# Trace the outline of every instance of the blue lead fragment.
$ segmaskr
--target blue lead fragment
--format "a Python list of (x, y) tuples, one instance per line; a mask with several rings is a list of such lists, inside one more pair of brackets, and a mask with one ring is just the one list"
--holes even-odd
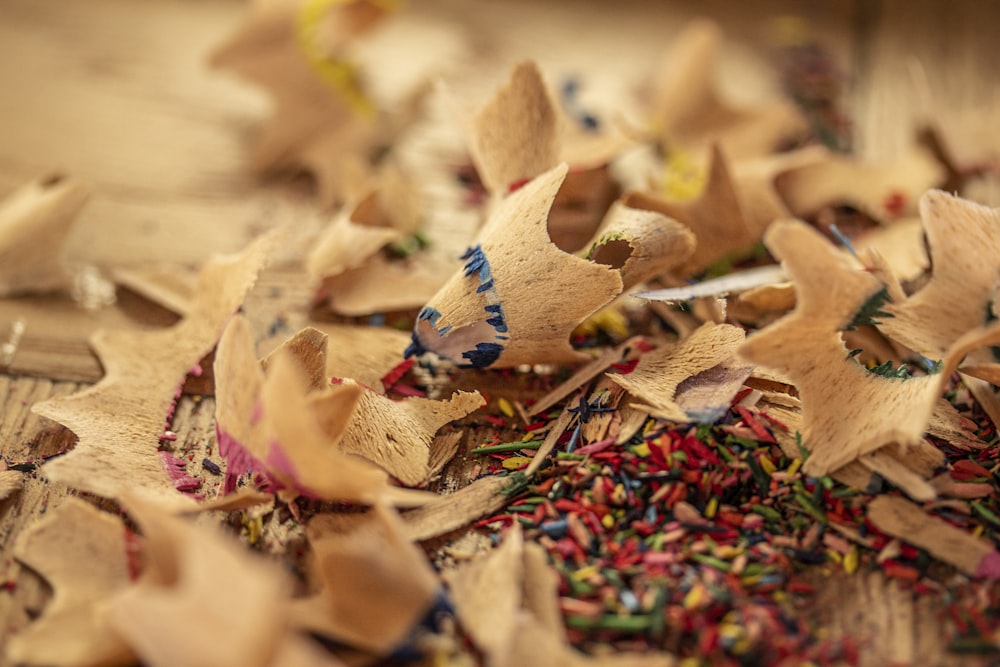
[(488, 367), (497, 361), (503, 350), (503, 346), (497, 343), (478, 343), (474, 349), (462, 353), (462, 357), (470, 362), (464, 366), (480, 369)]
[(219, 475), (223, 473), (220, 467), (208, 458), (204, 458), (201, 463), (203, 468), (215, 475)]
[[(495, 341), (507, 341), (508, 327), (504, 311), (495, 287), (490, 264), (480, 245), (468, 247), (459, 259), (467, 260), (462, 270), (465, 277), (476, 276), (480, 283), (476, 289), (476, 293), (484, 294), (487, 302), (484, 309), (488, 316), (484, 321), (496, 331)], [(462, 352), (461, 356), (468, 363), (458, 364), (462, 367), (482, 369), (490, 366), (496, 362), (504, 350), (504, 345), (499, 342), (480, 342), (473, 349)], [(418, 313), (417, 321), (426, 321), (436, 328), (439, 335), (446, 336), (451, 330), (451, 326), (438, 328), (437, 324), (442, 317), (442, 313), (434, 308), (426, 306)], [(404, 353), (405, 358), (419, 356), (429, 351), (420, 340), (415, 327), (411, 337), (411, 341)]]

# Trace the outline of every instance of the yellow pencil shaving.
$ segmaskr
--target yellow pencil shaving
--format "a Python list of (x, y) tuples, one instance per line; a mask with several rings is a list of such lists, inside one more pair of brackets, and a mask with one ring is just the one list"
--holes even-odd
[[(352, 0), (306, 0), (300, 8), (296, 24), (296, 40), (300, 48), (317, 75), (330, 86), (361, 116), (372, 117), (376, 111), (374, 105), (362, 91), (356, 67), (350, 62), (333, 58), (324, 50), (319, 42), (318, 35), (321, 23), (334, 6), (346, 4)], [(395, 3), (377, 0), (373, 4), (387, 10), (394, 9)]]
[(673, 149), (667, 154), (664, 166), (662, 187), (664, 193), (671, 199), (678, 201), (690, 200), (700, 195), (704, 188), (706, 181), (706, 171), (704, 167), (698, 165), (689, 152), (678, 149)]

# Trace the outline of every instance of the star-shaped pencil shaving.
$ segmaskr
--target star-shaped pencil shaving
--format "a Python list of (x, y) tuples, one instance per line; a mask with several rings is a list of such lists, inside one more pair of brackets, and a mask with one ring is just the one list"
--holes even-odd
[(102, 604), (131, 583), (127, 556), (126, 527), (119, 517), (100, 511), (79, 498), (68, 497), (18, 537), (14, 552), (16, 558), (46, 579), (54, 591), (53, 598), (39, 618), (30, 626), (9, 638), (6, 656), (12, 663), (66, 667), (80, 667), (92, 665), (124, 665), (134, 663), (135, 655), (109, 627)]
[(145, 499), (153, 499), (179, 508), (190, 504), (191, 499), (177, 492), (159, 456), (158, 445), (169, 426), (173, 407), (186, 376), (214, 346), (231, 314), (238, 309), (265, 262), (276, 237), (270, 234), (254, 242), (240, 254), (211, 259), (201, 271), (197, 295), (187, 316), (172, 327), (150, 331), (99, 330), (90, 341), (104, 368), (105, 376), (95, 385), (68, 396), (49, 399), (34, 406), (32, 411), (61, 423), (76, 434), (79, 442), (68, 453), (43, 465), (45, 477), (81, 490), (116, 499), (127, 491)]
[[(634, 406), (649, 412), (654, 416), (681, 423), (700, 420), (707, 415), (687, 414), (676, 401), (677, 388), (684, 382), (731, 360), (744, 340), (745, 334), (740, 327), (724, 324), (705, 324), (675, 345), (667, 346), (641, 356), (634, 370), (626, 375), (610, 373), (606, 376), (647, 404)], [(743, 379), (747, 377), (752, 367), (742, 364), (746, 367)], [(727, 399), (721, 400), (727, 407), (732, 398), (731, 394)], [(733, 389), (733, 396), (741, 385), (741, 380)]]
[(880, 221), (915, 215), (919, 198), (930, 188), (941, 186), (944, 180), (944, 170), (928, 151), (916, 148), (898, 161), (886, 164), (870, 164), (853, 157), (831, 156), (824, 160), (784, 171), (775, 178), (775, 186), (793, 215), (799, 217), (811, 217), (824, 208), (840, 205), (849, 205)]
[[(457, 450), (457, 438), (436, 439), (435, 434), (446, 424), (466, 416), (486, 403), (478, 392), (455, 392), (450, 400), (412, 398), (396, 401), (381, 395), (381, 387), (374, 389), (359, 385), (356, 380), (336, 378), (337, 387), (354, 386), (360, 391), (351, 404), (341, 404), (344, 412), (326, 413), (320, 416), (322, 426), (329, 437), (336, 440), (339, 449), (372, 462), (388, 472), (401, 482), (410, 486), (423, 486), (449, 461)], [(296, 357), (299, 367), (307, 373), (311, 390), (328, 389), (326, 351), (328, 347), (326, 336), (314, 329), (305, 329), (281, 346)], [(327, 405), (315, 392), (311, 398), (318, 399), (317, 405)], [(266, 372), (269, 358), (262, 363)], [(280, 356), (282, 348), (271, 355)]]
[(771, 153), (785, 140), (808, 134), (807, 122), (790, 102), (777, 102), (755, 109), (737, 108), (723, 99), (717, 90), (715, 76), (716, 58), (720, 47), (721, 32), (713, 22), (702, 20), (689, 24), (664, 55), (655, 80), (651, 82), (652, 97), (648, 123), (650, 132), (667, 153), (676, 145), (686, 149), (704, 149), (719, 143), (733, 160)]
[(408, 355), (431, 351), (460, 365), (478, 368), (514, 366), (527, 363), (552, 363), (581, 361), (587, 357), (571, 348), (568, 337), (575, 327), (622, 292), (623, 284), (620, 272), (561, 251), (550, 240), (545, 226), (554, 198), (568, 171), (564, 164), (537, 177), (499, 202), (479, 242), (465, 252), (466, 267), (452, 277), (419, 313)]
[(621, 271), (625, 291), (651, 278), (674, 268), (689, 258), (696, 246), (695, 235), (684, 225), (657, 212), (630, 208), (619, 202), (612, 206), (590, 244), (589, 258), (596, 263), (608, 265)]
[(367, 178), (370, 168), (369, 153), (377, 141), (380, 133), (374, 107), (362, 90), (355, 67), (343, 58), (344, 47), (377, 24), (385, 13), (378, 3), (362, 0), (340, 3), (330, 3), (302, 0), (287, 2), (257, 1), (245, 24), (212, 54), (210, 62), (213, 66), (232, 70), (240, 76), (267, 89), (274, 99), (274, 114), (262, 131), (251, 156), (252, 168), (262, 171), (304, 167), (315, 176), (321, 201), (327, 204), (348, 199)]
[(345, 533), (328, 534), (312, 541), (312, 578), (319, 589), (317, 593), (294, 603), (291, 616), (293, 625), (379, 655), (386, 655), (401, 646), (425, 615), (432, 609), (441, 588), (438, 578), (423, 552), (405, 536), (404, 527), (396, 511), (379, 503), (369, 512), (363, 524)]
[(503, 194), (513, 185), (535, 177), (549, 170), (559, 162), (559, 146), (560, 118), (536, 64), (530, 61), (518, 64), (513, 70), (508, 81), (474, 117), (470, 149), (480, 179), (490, 192)]
[(1000, 209), (990, 208), (938, 191), (930, 191), (920, 199), (920, 209), (931, 257), (932, 273), (926, 285), (903, 302), (888, 304), (884, 310), (893, 316), (882, 321), (879, 328), (889, 336), (925, 356), (936, 359), (956, 340), (967, 332), (980, 326), (990, 317), (991, 300), (1000, 280), (1000, 262), (997, 258), (997, 251), (1000, 246)]
[(869, 371), (851, 358), (841, 336), (841, 330), (851, 325), (867, 303), (883, 289), (883, 284), (849, 255), (836, 249), (818, 231), (799, 221), (779, 221), (768, 230), (764, 241), (792, 277), (797, 287), (797, 304), (791, 314), (750, 336), (738, 352), (745, 359), (787, 375), (794, 382), (803, 405), (803, 443), (812, 452), (802, 469), (813, 475), (823, 475), (885, 445), (896, 442), (904, 446), (921, 440), (949, 373), (967, 352), (988, 343), (997, 334), (995, 329), (977, 329), (967, 334), (948, 350), (936, 374), (906, 379), (887, 377)]
[(0, 296), (51, 291), (69, 287), (71, 279), (64, 262), (63, 243), (73, 221), (89, 196), (88, 190), (78, 181), (58, 175), (53, 175), (24, 185), (0, 202)]
[(698, 273), (719, 260), (733, 253), (746, 250), (759, 241), (764, 229), (752, 227), (747, 220), (732, 180), (725, 156), (718, 145), (713, 145), (707, 178), (703, 191), (697, 198), (689, 201), (671, 201), (651, 193), (639, 192), (627, 193), (621, 200), (627, 207), (656, 211), (685, 225), (694, 233), (697, 243), (693, 253), (682, 265), (673, 271), (678, 275), (690, 275)]
[(302, 641), (290, 631), (286, 614), (290, 584), (279, 567), (249, 552), (232, 538), (165, 513), (157, 506), (126, 498), (125, 505), (146, 536), (147, 568), (155, 569), (109, 602), (108, 618), (113, 628), (137, 654), (143, 663), (151, 666), (184, 665), (262, 667), (281, 664), (277, 658), (283, 655), (282, 643)]

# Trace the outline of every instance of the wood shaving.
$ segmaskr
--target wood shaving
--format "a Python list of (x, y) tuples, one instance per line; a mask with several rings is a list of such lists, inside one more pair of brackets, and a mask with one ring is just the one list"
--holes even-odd
[[(655, 416), (681, 423), (698, 420), (698, 415), (687, 414), (675, 401), (679, 384), (731, 359), (744, 340), (744, 331), (736, 326), (706, 324), (678, 343), (643, 355), (635, 369), (627, 375), (609, 374), (609, 378), (646, 403), (640, 407)], [(750, 372), (748, 368), (737, 385), (732, 389), (734, 395)]]
[(985, 323), (992, 298), (1000, 278), (1000, 270), (993, 259), (994, 249), (1000, 246), (1000, 210), (982, 206), (940, 191), (930, 191), (920, 199), (920, 212), (928, 242), (933, 270), (929, 281), (924, 287), (901, 303), (888, 304), (884, 310), (893, 316), (884, 320), (879, 328), (888, 335), (927, 357), (937, 359), (961, 336)]
[(652, 83), (653, 97), (648, 122), (650, 132), (668, 152), (675, 145), (706, 149), (713, 144), (720, 144), (732, 158), (752, 157), (773, 152), (783, 139), (805, 132), (805, 121), (794, 107), (784, 101), (754, 109), (739, 108), (724, 100), (716, 88), (715, 61), (721, 42), (721, 30), (714, 24), (705, 20), (691, 22), (674, 41), (662, 58), (658, 71)]
[[(882, 284), (849, 256), (839, 252), (818, 233), (802, 223), (789, 221), (773, 224), (764, 240), (794, 279), (799, 299), (792, 314), (750, 336), (739, 352), (745, 358), (788, 375), (797, 387), (804, 406), (803, 442), (812, 452), (804, 467), (811, 475), (826, 473), (891, 442), (908, 444), (920, 441), (949, 371), (966, 352), (984, 343), (978, 331), (950, 349), (939, 374), (902, 380), (873, 375), (850, 358), (840, 334), (869, 298), (878, 292)], [(835, 291), (828, 290), (830, 284), (838, 285)]]
[(47, 463), (41, 469), (48, 479), (117, 500), (125, 491), (177, 507), (189, 504), (191, 500), (176, 491), (158, 455), (158, 444), (169, 427), (169, 418), (185, 377), (213, 347), (230, 315), (238, 308), (266, 260), (273, 237), (263, 237), (239, 255), (211, 259), (199, 275), (199, 292), (188, 315), (175, 326), (160, 330), (138, 332), (100, 330), (90, 340), (106, 371), (100, 383), (69, 396), (54, 398), (35, 404), (32, 411), (65, 425), (79, 437), (76, 446), (63, 456)]
[(431, 351), (465, 366), (499, 368), (539, 362), (549, 363), (579, 361), (586, 357), (569, 346), (569, 335), (578, 324), (622, 292), (623, 284), (619, 272), (566, 253), (551, 243), (546, 230), (547, 214), (568, 170), (563, 164), (532, 180), (499, 203), (483, 237), (468, 253), (466, 268), (453, 276), (420, 312), (414, 333), (414, 352)]
[(404, 534), (404, 527), (395, 511), (383, 505), (376, 505), (355, 528), (342, 533), (328, 534), (312, 540), (314, 578), (318, 585), (319, 593), (295, 602), (292, 612), (292, 624), (385, 656), (403, 643), (411, 629), (431, 607), (438, 593), (438, 578), (423, 554)]
[(53, 598), (41, 616), (33, 624), (10, 639), (6, 655), (13, 663), (65, 667), (81, 667), (98, 664), (111, 666), (133, 664), (135, 656), (124, 641), (110, 628), (105, 607), (107, 601), (130, 584), (129, 566), (126, 556), (126, 527), (119, 517), (98, 510), (83, 500), (70, 497), (51, 510), (38, 522), (19, 536), (14, 553), (17, 559), (44, 577), (54, 589)]
[(72, 280), (63, 253), (64, 240), (76, 216), (88, 199), (90, 193), (79, 181), (59, 175), (54, 175), (28, 183), (0, 201), (0, 296), (68, 289)]

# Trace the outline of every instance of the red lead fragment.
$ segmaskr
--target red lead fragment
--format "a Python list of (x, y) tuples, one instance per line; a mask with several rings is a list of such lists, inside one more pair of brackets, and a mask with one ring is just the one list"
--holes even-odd
[(737, 405), (733, 407), (740, 416), (745, 425), (750, 428), (760, 441), (770, 443), (776, 443), (776, 441), (771, 433), (759, 422), (755, 418), (749, 409), (741, 405)]

